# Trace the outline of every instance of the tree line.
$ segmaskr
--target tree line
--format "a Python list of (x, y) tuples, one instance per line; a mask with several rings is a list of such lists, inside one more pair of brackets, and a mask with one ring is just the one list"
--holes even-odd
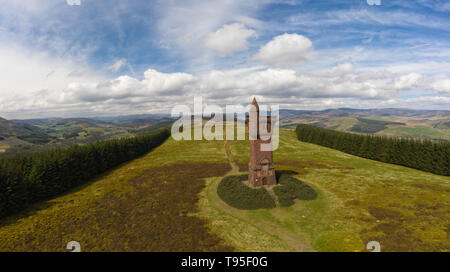
[(363, 135), (337, 131), (309, 125), (302, 124), (297, 126), (296, 130), (297, 138), (302, 141), (319, 145), (335, 149), (350, 154), (365, 158), (393, 164), (400, 165), (416, 169), (441, 175), (450, 176), (450, 142), (433, 142), (429, 140), (422, 140), (369, 135)]
[(21, 210), (38, 201), (55, 196), (79, 185), (98, 175), (123, 163), (143, 155), (164, 142), (170, 135), (168, 128), (149, 134), (127, 138), (107, 140), (85, 145), (76, 145), (65, 148), (58, 148), (45, 151), (0, 158), (0, 218)]

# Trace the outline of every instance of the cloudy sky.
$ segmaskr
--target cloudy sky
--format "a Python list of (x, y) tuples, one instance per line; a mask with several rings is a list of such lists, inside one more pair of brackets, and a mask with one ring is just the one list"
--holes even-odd
[(8, 119), (17, 118), (98, 116), (143, 113), (168, 113), (177, 104), (192, 104), (194, 96), (202, 96), (204, 101), (210, 104), (248, 104), (254, 94), (261, 101), (293, 109), (319, 109), (345, 107), (362, 108), (378, 108), (395, 107), (423, 109), (450, 109), (450, 2), (443, 0), (350, 0), (346, 1), (296, 0), (235, 0), (200, 1), (196, 0), (129, 0), (0, 0), (0, 116)]

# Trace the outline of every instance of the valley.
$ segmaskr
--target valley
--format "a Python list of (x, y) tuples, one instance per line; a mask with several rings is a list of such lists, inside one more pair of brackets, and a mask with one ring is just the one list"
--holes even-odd
[(7, 120), (0, 118), (0, 156), (46, 150), (56, 147), (64, 147), (76, 144), (86, 144), (104, 140), (127, 137), (135, 135), (141, 135), (171, 125), (172, 120), (165, 116), (138, 115), (127, 118), (121, 117), (93, 119), (81, 118), (60, 118), (40, 119), (18, 120)]

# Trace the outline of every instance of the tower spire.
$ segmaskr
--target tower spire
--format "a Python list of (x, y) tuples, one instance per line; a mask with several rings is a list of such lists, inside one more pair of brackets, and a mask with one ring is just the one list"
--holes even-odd
[(253, 104), (258, 111), (259, 111), (259, 106), (257, 102), (255, 97), (253, 97), (252, 106)]

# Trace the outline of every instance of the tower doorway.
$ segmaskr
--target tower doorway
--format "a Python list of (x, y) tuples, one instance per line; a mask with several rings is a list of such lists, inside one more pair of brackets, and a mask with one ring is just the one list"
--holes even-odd
[(268, 178), (264, 177), (262, 179), (262, 185), (267, 185), (268, 183), (267, 184), (267, 179)]

